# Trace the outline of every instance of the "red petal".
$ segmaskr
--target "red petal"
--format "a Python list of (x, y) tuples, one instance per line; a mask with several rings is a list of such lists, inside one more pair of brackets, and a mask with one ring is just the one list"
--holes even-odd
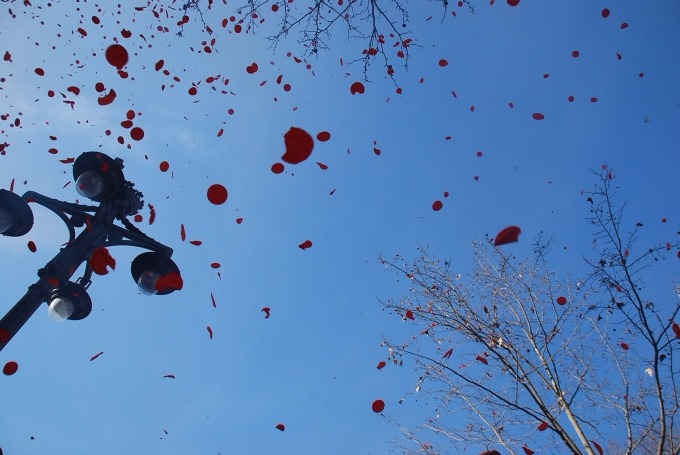
[(533, 455), (535, 452), (532, 450), (526, 447), (526, 446), (527, 445), (523, 446), (523, 450), (526, 455)]
[(180, 274), (172, 272), (166, 275), (159, 278), (156, 282), (155, 287), (157, 292), (160, 292), (172, 290), (181, 290), (183, 287), (183, 280)]
[(186, 237), (185, 227), (182, 223), (181, 226), (181, 232), (180, 230), (181, 240), (184, 241), (185, 241)]
[(540, 431), (544, 431), (548, 429), (549, 428), (549, 424), (546, 422), (542, 422), (538, 425), (537, 429)]
[(277, 429), (283, 432), (285, 429), (285, 425), (281, 423), (280, 423), (276, 425), (276, 429)]
[(104, 353), (102, 352), (104, 351), (100, 352), (96, 354), (90, 358), (90, 361), (94, 361), (95, 360)]
[(220, 205), (227, 201), (228, 196), (228, 192), (226, 188), (222, 185), (218, 184), (214, 184), (209, 187), (207, 193), (207, 197), (210, 202), (215, 205)]
[[(673, 331), (675, 334), (676, 338), (680, 338), (680, 325), (676, 324), (678, 323), (673, 322), (672, 327)], [(680, 254), (679, 252), (679, 256), (680, 258)]]
[(295, 127), (291, 127), (289, 131), (284, 136), (284, 140), (286, 151), (281, 158), (284, 162), (292, 164), (297, 164), (307, 159), (311, 155), (314, 145), (313, 138), (307, 132), (300, 128)]
[(373, 412), (377, 413), (381, 413), (384, 409), (385, 408), (385, 404), (383, 400), (379, 399), (378, 399), (373, 402), (372, 407)]
[(377, 366), (377, 369), (380, 370), (386, 366), (386, 362), (384, 361), (380, 361)]
[(590, 442), (594, 445), (596, 449), (599, 453), (601, 455), (603, 455), (603, 448), (596, 442), (591, 440)]
[(209, 334), (211, 340), (213, 337), (213, 332), (211, 327), (209, 326), (207, 326), (207, 330)]
[(307, 249), (312, 247), (312, 242), (309, 240), (307, 240), (305, 241), (299, 245), (299, 248), (303, 250)]
[(114, 258), (110, 254), (106, 247), (100, 247), (93, 251), (90, 258), (89, 263), (92, 270), (95, 274), (100, 275), (105, 275), (109, 273), (107, 267), (111, 267), (111, 270), (115, 270), (116, 262)]
[(556, 301), (560, 305), (564, 305), (568, 302), (567, 301), (566, 297), (562, 296), (559, 296)]
[(119, 44), (113, 44), (107, 48), (105, 55), (108, 62), (113, 66), (120, 70), (127, 64), (129, 57), (127, 50), (123, 46)]
[(453, 348), (448, 349), (450, 350), (445, 351), (447, 352), (443, 355), (443, 358), (448, 359), (450, 358), (453, 352)]
[(517, 242), (521, 233), (521, 229), (516, 226), (509, 226), (500, 231), (497, 235), (494, 242), (494, 246), (498, 246), (503, 245), (509, 243)]
[(363, 94), (365, 91), (365, 87), (363, 83), (361, 82), (355, 82), (351, 85), (350, 90), (351, 94), (353, 95), (358, 93), (359, 94)]
[(488, 364), (488, 360), (483, 356), (479, 355), (475, 359), (485, 364)]
[(270, 308), (268, 307), (264, 307), (260, 310), (265, 313), (265, 319), (271, 318), (270, 317)]
[(411, 310), (407, 310), (406, 312), (406, 316), (405, 316), (407, 319), (414, 320), (414, 316), (412, 311)]
[(16, 373), (18, 369), (18, 363), (14, 361), (9, 361), (4, 365), (3, 369), (3, 373), (6, 375), (12, 375)]
[(533, 119), (538, 120), (543, 120), (545, 118), (543, 114), (541, 113), (533, 113), (532, 115)]

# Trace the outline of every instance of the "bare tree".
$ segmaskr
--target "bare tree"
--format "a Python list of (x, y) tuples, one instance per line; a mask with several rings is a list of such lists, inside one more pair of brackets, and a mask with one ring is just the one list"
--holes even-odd
[(678, 242), (653, 245), (641, 251), (637, 243), (642, 223), (637, 223), (630, 233), (623, 232), (622, 207), (615, 204), (614, 174), (604, 167), (593, 192), (586, 194), (599, 251), (597, 259), (586, 259), (587, 272), (582, 280), (562, 279), (550, 268), (550, 242), (538, 237), (529, 258), (521, 260), (496, 247), (491, 239), (473, 243), (476, 266), (468, 276), (455, 272), (452, 262), (432, 257), (424, 247), (415, 261), (406, 261), (399, 257), (382, 261), (386, 268), (409, 280), (409, 294), (402, 299), (382, 301), (383, 306), (415, 325), (415, 335), (405, 342), (385, 341), (392, 364), (414, 363), (418, 373), (417, 386), (408, 394), (418, 394), (435, 407), (430, 417), (415, 429), (401, 428), (406, 437), (405, 453), (435, 454), (484, 447), (487, 454), (512, 453), (567, 453), (596, 455), (606, 453), (680, 454), (680, 399), (677, 386), (680, 327), (674, 321), (680, 310), (678, 287), (657, 305), (646, 298), (643, 279), (670, 254), (677, 255)]
[[(267, 37), (274, 49), (285, 38), (293, 36), (303, 48), (303, 55), (316, 54), (321, 51), (330, 49), (332, 36), (336, 32), (344, 34), (348, 40), (363, 42), (362, 55), (347, 63), (358, 61), (364, 63), (364, 76), (375, 59), (380, 59), (388, 75), (394, 79), (393, 61), (400, 59), (407, 68), (411, 46), (417, 46), (417, 38), (412, 35), (409, 26), (409, 11), (407, 3), (400, 0), (315, 0), (303, 2), (296, 2), (289, 0), (242, 0), (232, 6), (235, 13), (233, 26), (241, 33), (254, 33), (266, 20), (279, 22)], [(185, 0), (180, 7), (174, 5), (175, 1), (165, 7), (170, 13), (166, 17), (177, 21), (177, 34), (181, 36), (192, 15), (202, 23), (203, 30), (211, 34), (213, 29), (207, 24), (215, 18), (205, 19), (209, 15), (204, 11), (212, 9), (214, 0)], [(442, 20), (447, 16), (449, 9), (449, 0), (429, 0), (442, 5)], [(464, 7), (474, 15), (474, 8), (469, 0), (456, 1), (457, 7)], [(159, 6), (168, 1), (159, 0)], [(158, 13), (157, 18), (163, 17)]]

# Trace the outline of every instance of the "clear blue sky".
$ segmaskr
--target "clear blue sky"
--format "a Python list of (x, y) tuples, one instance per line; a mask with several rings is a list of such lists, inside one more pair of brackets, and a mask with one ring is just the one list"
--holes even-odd
[[(304, 54), (294, 35), (270, 50), (266, 25), (255, 35), (230, 33), (219, 24), (235, 10), (217, 3), (205, 16), (216, 37), (213, 53), (198, 52), (209, 39), (193, 14), (183, 38), (158, 32), (150, 11), (134, 12), (134, 4), (75, 2), (0, 3), (0, 56), (9, 51), (12, 60), (0, 62), (0, 141), (11, 144), (0, 158), (0, 187), (22, 194), (29, 189), (66, 201), (76, 200), (70, 165), (59, 161), (93, 149), (125, 160), (125, 172), (157, 212), (151, 226), (146, 206), (140, 229), (173, 248), (186, 287), (168, 296), (142, 297), (130, 277), (129, 262), (141, 251), (120, 247), (110, 250), (118, 265), (110, 275), (95, 277), (89, 291), (95, 307), (88, 319), (55, 324), (41, 308), (0, 354), (0, 363), (18, 361), (18, 373), (0, 377), (0, 445), (6, 455), (55, 454), (385, 454), (399, 431), (370, 407), (377, 397), (386, 401), (385, 414), (410, 425), (427, 412), (411, 399), (396, 403), (417, 384), (414, 366), (375, 368), (386, 356), (381, 337), (409, 337), (410, 324), (381, 310), (378, 298), (398, 297), (405, 289), (378, 264), (377, 255), (414, 257), (418, 245), (428, 245), (464, 272), (471, 266), (470, 242), (514, 224), (523, 228), (519, 244), (508, 246), (522, 254), (541, 230), (555, 238), (557, 268), (583, 274), (582, 256), (592, 251), (586, 204), (579, 192), (590, 189), (595, 181), (589, 170), (607, 162), (619, 176), (631, 223), (643, 221), (650, 239), (671, 240), (679, 229), (680, 157), (680, 3), (671, 0), (550, 2), (522, 0), (518, 6), (474, 0), (475, 15), (455, 6), (443, 22), (439, 3), (411, 4), (411, 29), (420, 47), (413, 47), (407, 72), (392, 53), (400, 95), (378, 60), (370, 69), (364, 95), (350, 95), (350, 84), (364, 79), (362, 64), (346, 64), (360, 56), (365, 45), (336, 30), (329, 50), (298, 64), (292, 57)], [(0, 311), (8, 310), (37, 278), (35, 274), (57, 251), (68, 235), (56, 216), (35, 205), (36, 226), (23, 238), (0, 238)], [(283, 135), (294, 125), (313, 135), (328, 130), (331, 140), (317, 143), (309, 159), (276, 175), (270, 169), (284, 154)], [(128, 79), (121, 79), (103, 55), (115, 38), (129, 50)], [(224, 205), (211, 205), (205, 193), (214, 182), (226, 186), (230, 196)], [(121, 123), (132, 108), (145, 137), (135, 142)], [(100, 82), (118, 94), (112, 105), (100, 106), (95, 84)], [(659, 279), (660, 300), (670, 295), (670, 282)], [(169, 77), (153, 69), (161, 58)], [(297, 246), (309, 238), (314, 246), (304, 251)], [(245, 69), (255, 61), (260, 68), (252, 75)], [(205, 78), (219, 76), (214, 91)], [(25, 246), (30, 239), (38, 246), (34, 254)], [(431, 209), (437, 199), (444, 203), (441, 211)], [(171, 165), (166, 173), (158, 169), (164, 160)], [(79, 96), (67, 91), (70, 86), (80, 87)], [(269, 320), (260, 310), (271, 307)], [(179, 238), (182, 223), (188, 238)], [(188, 95), (193, 82), (199, 93)]]

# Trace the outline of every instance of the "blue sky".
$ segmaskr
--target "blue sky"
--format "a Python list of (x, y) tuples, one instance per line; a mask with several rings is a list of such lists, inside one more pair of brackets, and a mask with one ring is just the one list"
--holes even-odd
[[(130, 278), (129, 264), (139, 251), (124, 247), (110, 249), (118, 265), (108, 276), (95, 277), (89, 291), (95, 307), (88, 319), (55, 324), (41, 308), (0, 354), (0, 363), (18, 361), (18, 373), (0, 378), (0, 445), (6, 454), (33, 453), (265, 454), (269, 453), (386, 454), (399, 430), (370, 409), (375, 398), (385, 399), (387, 416), (412, 425), (428, 411), (412, 398), (396, 403), (417, 384), (414, 366), (374, 368), (386, 355), (381, 338), (408, 338), (413, 327), (381, 309), (378, 299), (397, 297), (406, 289), (378, 263), (378, 255), (413, 257), (424, 244), (465, 272), (471, 266), (471, 242), (513, 224), (523, 228), (520, 243), (508, 247), (523, 255), (540, 230), (554, 236), (558, 271), (584, 274), (581, 257), (592, 252), (592, 233), (586, 222), (587, 207), (581, 194), (596, 182), (589, 170), (606, 162), (616, 171), (631, 223), (641, 220), (648, 228), (643, 239), (670, 241), (678, 230), (680, 110), (680, 5), (676, 2), (541, 2), (524, 0), (515, 8), (503, 1), (475, 3), (475, 15), (461, 8), (441, 22), (440, 4), (410, 5), (413, 36), (421, 47), (412, 47), (408, 72), (392, 54), (400, 95), (378, 60), (370, 67), (364, 95), (350, 95), (350, 84), (364, 80), (363, 65), (346, 63), (360, 57), (364, 44), (336, 31), (329, 50), (298, 63), (288, 55), (304, 57), (294, 34), (270, 50), (266, 24), (254, 35), (229, 33), (219, 23), (236, 8), (218, 5), (205, 16), (217, 39), (212, 54), (197, 53), (207, 36), (193, 15), (182, 38), (157, 32), (150, 13), (89, 3), (3, 3), (0, 12), (0, 54), (11, 53), (11, 61), (0, 61), (0, 141), (11, 144), (0, 158), (0, 187), (22, 193), (30, 189), (66, 201), (76, 200), (70, 165), (58, 161), (94, 149), (125, 160), (125, 173), (158, 213), (152, 226), (146, 206), (139, 228), (172, 248), (186, 287), (168, 296), (142, 297)], [(24, 238), (0, 238), (1, 311), (11, 308), (68, 236), (55, 215), (35, 205), (36, 226)], [(276, 175), (269, 170), (285, 151), (283, 136), (293, 126), (332, 134), (328, 142), (316, 142), (311, 158)], [(124, 81), (103, 56), (115, 36), (131, 52)], [(677, 277), (677, 258), (656, 278), (659, 300), (674, 298), (668, 278)], [(146, 137), (134, 142), (120, 123), (131, 108)], [(214, 182), (226, 186), (230, 195), (225, 205), (211, 205), (205, 193)], [(110, 106), (97, 105), (97, 81), (119, 94)], [(280, 74), (292, 87), (288, 93), (275, 81)], [(170, 77), (153, 69), (162, 58)], [(205, 78), (221, 76), (213, 91)], [(245, 68), (255, 61), (260, 70), (249, 75)], [(314, 246), (304, 251), (297, 246), (309, 238)], [(187, 94), (192, 82), (199, 84), (196, 96)], [(70, 85), (82, 89), (78, 97), (66, 91)], [(158, 170), (162, 160), (171, 164), (168, 173)], [(431, 210), (436, 199), (445, 203), (441, 211)], [(34, 254), (25, 245), (30, 239), (38, 246)], [(131, 38), (120, 37), (123, 27), (133, 32)], [(184, 243), (179, 236), (182, 223), (188, 236)], [(271, 307), (270, 319), (259, 310)]]

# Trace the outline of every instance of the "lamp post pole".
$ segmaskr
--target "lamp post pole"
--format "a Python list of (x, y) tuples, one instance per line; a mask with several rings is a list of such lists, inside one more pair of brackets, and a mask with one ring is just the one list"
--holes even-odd
[[(139, 255), (132, 265), (133, 278), (145, 294), (167, 294), (183, 287), (178, 268), (171, 259), (172, 249), (150, 238), (129, 222), (126, 217), (133, 215), (143, 206), (142, 195), (131, 183), (122, 179), (122, 160), (113, 160), (99, 152), (89, 152), (82, 155), (74, 165), (74, 177), (81, 186), (78, 191), (96, 201), (100, 202), (99, 206), (88, 206), (60, 201), (29, 191), (21, 197), (0, 189), (0, 209), (10, 221), (3, 234), (13, 236), (23, 235), (29, 231), (33, 221), (28, 202), (38, 203), (56, 213), (67, 226), (70, 238), (53, 259), (38, 271), (39, 280), (30, 286), (27, 292), (6, 314), (0, 321), (0, 352), (44, 302), (58, 298), (69, 301), (63, 305), (71, 307), (64, 319), (82, 319), (91, 312), (91, 302), (86, 292), (93, 270), (91, 262), (93, 253), (99, 248), (118, 245), (128, 245), (147, 249), (153, 252)], [(69, 280), (84, 261), (85, 265), (84, 275), (74, 283)], [(106, 174), (115, 165), (119, 166), (113, 178)], [(89, 181), (83, 183), (79, 177), (87, 172), (95, 172), (85, 176)], [(83, 230), (76, 238), (75, 229), (84, 226)], [(115, 225), (117, 219), (123, 226)]]

